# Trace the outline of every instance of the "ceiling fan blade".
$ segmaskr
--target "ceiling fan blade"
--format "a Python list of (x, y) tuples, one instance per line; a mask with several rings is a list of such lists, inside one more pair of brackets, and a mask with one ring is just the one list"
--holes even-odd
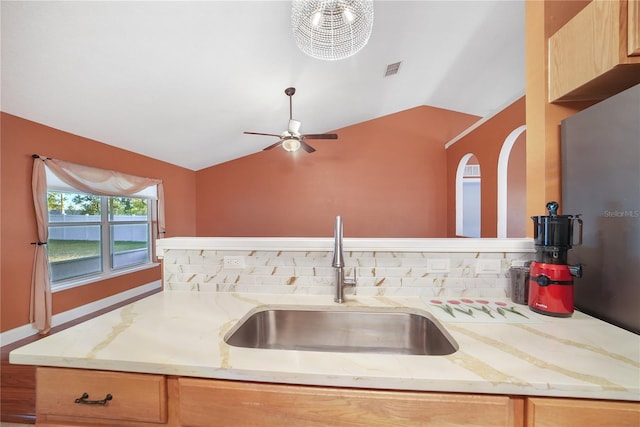
[(280, 145), (281, 145), (284, 140), (285, 139), (280, 139), (280, 140), (273, 144), (263, 149), (263, 151), (269, 150), (274, 148)]
[(255, 135), (272, 136), (279, 137), (282, 135), (278, 134), (265, 133), (253, 132), (248, 132), (246, 131), (242, 133), (247, 134)]
[(302, 140), (300, 140), (300, 144), (302, 149), (306, 151), (308, 153), (312, 153), (316, 151), (313, 147), (309, 145)]
[(336, 134), (306, 134), (301, 136), (304, 138), (309, 139), (338, 139), (338, 135)]

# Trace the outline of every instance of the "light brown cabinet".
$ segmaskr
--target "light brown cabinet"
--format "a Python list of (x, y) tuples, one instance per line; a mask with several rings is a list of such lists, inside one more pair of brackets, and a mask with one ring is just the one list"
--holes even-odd
[[(290, 425), (298, 427), (317, 426), (458, 426), (473, 427), (496, 426), (521, 427), (552, 427), (638, 426), (640, 421), (640, 403), (573, 399), (451, 393), (419, 392), (273, 384), (164, 376), (160, 375), (38, 367), (37, 372), (36, 408), (37, 425), (51, 427), (78, 427), (119, 426), (142, 427), (165, 426), (175, 427), (250, 426), (256, 427)], [(88, 394), (87, 400), (103, 400), (107, 393), (113, 397), (104, 403), (84, 404), (75, 402), (84, 393)]]
[(166, 378), (161, 375), (151, 375), (115, 372), (57, 368), (46, 368), (38, 367), (36, 374), (36, 413), (38, 425), (56, 426), (69, 425), (119, 425), (134, 426), (143, 423), (164, 424), (167, 420), (167, 400)]
[(640, 56), (640, 0), (629, 0), (628, 5), (628, 20), (627, 18), (628, 26), (628, 50), (627, 52), (629, 56)]
[(640, 29), (638, 8), (640, 0), (594, 0), (554, 34), (549, 40), (549, 102), (604, 99), (636, 84), (640, 83)]
[(371, 390), (324, 387), (264, 384), (181, 378), (180, 382), (180, 419), (184, 427), (209, 427), (214, 419), (217, 425), (229, 427), (294, 425), (299, 426), (416, 426), (437, 425), (474, 427), (505, 426), (522, 426), (522, 412), (515, 409), (516, 404), (521, 403), (519, 399), (506, 396)]
[(612, 426), (621, 427), (640, 427), (640, 404), (628, 402), (597, 401), (582, 399), (570, 399), (534, 397), (527, 399), (527, 412), (526, 427), (608, 427)]

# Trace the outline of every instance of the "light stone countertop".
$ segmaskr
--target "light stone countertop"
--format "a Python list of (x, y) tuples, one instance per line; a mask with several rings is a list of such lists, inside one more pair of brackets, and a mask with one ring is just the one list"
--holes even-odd
[(346, 306), (408, 307), (434, 313), (459, 346), (459, 351), (447, 356), (427, 356), (249, 349), (228, 346), (222, 339), (232, 327), (249, 312), (263, 305), (276, 305), (337, 307), (330, 295), (280, 295), (165, 291), (95, 318), (13, 351), (10, 355), (10, 363), (163, 374), (196, 377), (281, 383), (409, 390), (569, 397), (640, 401), (640, 336), (577, 312), (569, 319), (544, 316), (530, 312), (526, 306), (515, 306), (532, 321), (515, 323), (447, 320), (436, 312), (437, 308), (416, 297), (367, 297), (349, 296)]

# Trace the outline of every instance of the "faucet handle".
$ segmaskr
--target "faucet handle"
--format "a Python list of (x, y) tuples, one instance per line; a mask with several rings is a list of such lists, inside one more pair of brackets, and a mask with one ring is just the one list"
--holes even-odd
[(357, 271), (356, 267), (353, 267), (353, 278), (349, 279), (345, 278), (344, 283), (344, 285), (349, 286), (356, 286), (357, 282)]

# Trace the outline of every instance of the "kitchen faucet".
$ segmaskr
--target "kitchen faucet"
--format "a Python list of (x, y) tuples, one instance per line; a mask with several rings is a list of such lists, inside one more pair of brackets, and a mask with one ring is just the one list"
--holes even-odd
[(344, 291), (345, 287), (356, 287), (356, 271), (354, 267), (353, 279), (345, 279), (344, 274), (343, 238), (343, 229), (341, 216), (337, 216), (336, 219), (334, 231), (334, 254), (332, 262), (332, 267), (336, 268), (336, 292), (334, 300), (337, 303), (344, 303)]

